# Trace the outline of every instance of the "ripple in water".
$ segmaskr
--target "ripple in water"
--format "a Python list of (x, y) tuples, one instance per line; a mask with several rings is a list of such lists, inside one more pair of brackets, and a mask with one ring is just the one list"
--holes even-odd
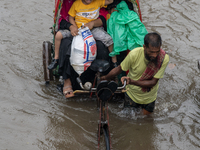
[(118, 117), (125, 118), (129, 119), (136, 120), (139, 118), (143, 118), (146, 116), (142, 115), (142, 110), (143, 109), (139, 108), (128, 107), (122, 108), (124, 107), (123, 104), (123, 103), (119, 105), (118, 108), (109, 107), (109, 109), (112, 113), (117, 115)]

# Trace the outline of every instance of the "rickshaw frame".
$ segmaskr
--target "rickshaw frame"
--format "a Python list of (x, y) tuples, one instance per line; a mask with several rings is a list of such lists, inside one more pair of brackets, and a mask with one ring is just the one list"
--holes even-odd
[[(49, 82), (54, 80), (53, 76), (57, 78), (61, 77), (60, 76), (58, 72), (58, 67), (52, 71), (53, 70), (48, 70), (48, 66), (51, 62), (54, 56), (54, 52), (55, 36), (58, 30), (60, 14), (60, 12), (62, 8), (63, 0), (55, 0), (55, 5), (53, 21), (53, 26), (49, 29), (52, 29), (51, 34), (52, 32), (53, 36), (52, 42), (48, 41), (44, 41), (43, 44), (43, 61), (44, 75), (44, 79), (46, 84), (49, 84)], [(129, 0), (133, 5), (134, 10), (138, 15), (142, 23), (142, 17), (140, 7), (139, 0)]]
[[(56, 33), (58, 30), (58, 25), (60, 16), (60, 12), (62, 7), (63, 0), (55, 0), (54, 20), (54, 23), (52, 27), (51, 26), (53, 37), (52, 43), (48, 41), (44, 41), (43, 44), (43, 61), (44, 75), (45, 83), (48, 84), (49, 84), (50, 81), (54, 80), (53, 76), (57, 77), (61, 77), (58, 73), (58, 67), (52, 71), (53, 70), (48, 70), (48, 66), (51, 62), (51, 61), (54, 56), (54, 51), (55, 37)], [(112, 149), (110, 135), (109, 125), (108, 106), (108, 100), (112, 98), (111, 96), (107, 101), (103, 101), (98, 97), (97, 93), (96, 93), (97, 97), (97, 106), (99, 109), (99, 114), (98, 133), (98, 150), (100, 147), (100, 135), (103, 134), (104, 134), (106, 149), (108, 150)], [(142, 17), (139, 2), (139, 0), (128, 0), (133, 3), (134, 10), (138, 15), (139, 16), (141, 21), (142, 21)], [(81, 86), (83, 90), (77, 90), (73, 92), (76, 93), (86, 93), (98, 92), (96, 91), (97, 89), (96, 88), (92, 88), (89, 90), (84, 90), (84, 89), (80, 80), (79, 79), (80, 88)], [(117, 92), (121, 92), (122, 93), (127, 91), (123, 89), (125, 88), (126, 82), (123, 86), (118, 88), (119, 89), (115, 91)], [(98, 79), (97, 83), (101, 82), (100, 81), (100, 75), (98, 71), (97, 73)], [(113, 95), (115, 93), (114, 91)]]

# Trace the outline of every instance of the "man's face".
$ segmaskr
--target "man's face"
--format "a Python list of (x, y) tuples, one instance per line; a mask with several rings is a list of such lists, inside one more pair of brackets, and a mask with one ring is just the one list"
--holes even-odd
[(88, 4), (89, 4), (94, 0), (82, 0), (83, 3), (87, 5)]
[(160, 51), (160, 47), (152, 47), (149, 43), (149, 47), (147, 48), (144, 44), (143, 46), (144, 48), (145, 58), (149, 61), (155, 62), (158, 55)]

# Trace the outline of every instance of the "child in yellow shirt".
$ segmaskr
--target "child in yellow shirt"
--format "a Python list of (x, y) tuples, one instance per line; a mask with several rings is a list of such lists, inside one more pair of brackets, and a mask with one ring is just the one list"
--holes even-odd
[[(98, 22), (94, 22), (99, 16), (99, 12), (100, 8), (112, 3), (114, 1), (112, 0), (76, 0), (71, 7), (68, 13), (69, 15), (69, 21), (72, 25), (72, 27), (73, 27), (71, 31), (65, 30), (65, 36), (63, 37), (70, 37), (71, 35), (74, 36), (78, 35), (78, 27), (79, 29), (82, 25), (83, 24), (88, 27), (91, 31), (93, 35), (93, 36), (96, 40), (100, 40), (109, 50), (109, 52), (112, 52), (113, 48), (113, 42), (112, 37), (102, 28), (104, 27), (99, 27), (101, 23), (101, 21), (98, 25)], [(116, 63), (117, 61), (116, 57), (117, 56), (113, 57), (112, 58), (113, 63)], [(59, 49), (55, 49), (55, 53), (57, 54), (59, 53)], [(57, 66), (53, 67), (55, 66), (51, 67), (48, 69), (53, 69)], [(60, 41), (62, 40), (61, 38)], [(57, 59), (59, 58), (54, 58)]]
[[(96, 26), (92, 21), (97, 19), (99, 16), (99, 12), (100, 8), (112, 3), (114, 1), (112, 0), (77, 0), (79, 1), (75, 1), (72, 6), (68, 13), (69, 15), (69, 22), (78, 28), (79, 28), (83, 25), (82, 24), (92, 30), (91, 31), (93, 35), (93, 36), (96, 40), (100, 40), (104, 45), (108, 47), (110, 53), (113, 49), (113, 41), (111, 36), (105, 31), (104, 31), (102, 27), (97, 27), (94, 26)], [(114, 57), (112, 57), (112, 61), (116, 66), (117, 61), (116, 56)], [(72, 36), (74, 36), (77, 34), (72, 32)]]

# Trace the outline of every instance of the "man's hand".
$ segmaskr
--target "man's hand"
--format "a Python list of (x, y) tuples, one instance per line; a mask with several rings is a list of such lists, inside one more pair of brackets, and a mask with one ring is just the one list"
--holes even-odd
[(78, 35), (78, 28), (75, 22), (75, 18), (69, 15), (69, 22), (72, 24), (69, 28), (71, 32), (72, 36), (74, 36)]
[(92, 21), (83, 25), (87, 27), (91, 30), (92, 28), (93, 30), (94, 25), (94, 21)]
[(109, 80), (116, 76), (122, 72), (121, 65), (119, 65), (119, 66), (114, 68), (106, 75), (101, 77), (101, 80)]
[(106, 80), (106, 76), (103, 76), (99, 79), (102, 80)]
[(131, 79), (129, 77), (125, 76), (124, 75), (121, 79), (122, 84), (124, 84), (124, 81), (126, 78), (127, 82), (126, 84), (128, 85), (131, 81)]
[(78, 30), (77, 26), (71, 25), (69, 28), (71, 32), (72, 36), (74, 36), (78, 35)]

